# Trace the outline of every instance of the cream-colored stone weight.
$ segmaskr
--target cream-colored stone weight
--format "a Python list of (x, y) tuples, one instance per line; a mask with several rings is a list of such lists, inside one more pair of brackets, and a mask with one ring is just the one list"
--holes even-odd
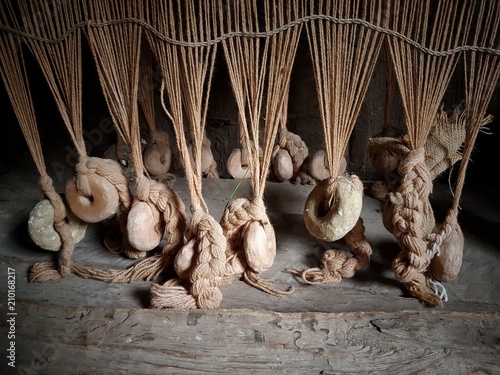
[(248, 165), (242, 165), (242, 153), (241, 149), (237, 148), (232, 151), (232, 152), (229, 156), (227, 162), (227, 170), (230, 175), (235, 179), (251, 178), (251, 172)]
[(263, 224), (258, 221), (251, 221), (244, 226), (243, 233), (245, 254), (248, 266), (254, 271), (258, 273), (268, 270), (273, 264), (276, 254), (276, 240), (273, 228), (270, 223)]
[(195, 252), (196, 238), (194, 237), (185, 245), (179, 250), (175, 257), (174, 262), (174, 269), (178, 276), (182, 279), (188, 280), (191, 273), (191, 268), (192, 270)]
[(148, 202), (142, 201), (136, 201), (133, 204), (128, 214), (127, 221), (127, 231), (129, 243), (136, 249), (140, 251), (149, 251), (155, 249), (160, 243), (163, 237), (163, 230), (159, 212), (156, 207), (152, 207)]
[(72, 177), (66, 184), (66, 200), (72, 212), (83, 221), (90, 223), (95, 223), (100, 222), (112, 216), (117, 212), (119, 205), (119, 196), (116, 187), (105, 178), (96, 174), (88, 175), (88, 181), (91, 193), (90, 197), (85, 196), (80, 193), (77, 188), (77, 182), (76, 177)]
[[(62, 246), (61, 238), (53, 226), (54, 222), (54, 209), (51, 203), (47, 198), (37, 203), (30, 213), (28, 221), (28, 231), (31, 238), (36, 245), (43, 249), (51, 251), (59, 251)], [(75, 244), (81, 241), (85, 234), (87, 227), (87, 223), (83, 222), (68, 210), (67, 211), (67, 222), (69, 226), (73, 240)]]
[(306, 200), (303, 215), (306, 227), (311, 235), (321, 240), (329, 242), (333, 242), (342, 238), (354, 227), (360, 216), (362, 205), (363, 191), (362, 193), (348, 177), (340, 176), (335, 179), (326, 179), (318, 183), (310, 193)]
[(291, 157), (289, 153), (286, 149), (279, 149), (274, 156), (272, 160), (272, 165), (273, 171), (278, 180), (283, 181), (290, 180), (293, 176), (293, 162)]
[(168, 147), (164, 147), (163, 153), (158, 145), (154, 143), (150, 143), (146, 148), (143, 155), (144, 161), (144, 165), (148, 172), (152, 176), (162, 176), (166, 174), (170, 170), (171, 164), (171, 149)]

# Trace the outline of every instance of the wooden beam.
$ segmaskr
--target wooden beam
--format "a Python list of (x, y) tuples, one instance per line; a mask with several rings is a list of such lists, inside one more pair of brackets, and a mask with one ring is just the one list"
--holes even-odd
[[(35, 373), (52, 374), (79, 373), (118, 374), (122, 373), (173, 374), (211, 373), (226, 374), (281, 374), (412, 373), (495, 373), (500, 366), (500, 312), (457, 313), (438, 309), (421, 311), (332, 313), (280, 313), (261, 310), (194, 310), (190, 311), (112, 308), (87, 308), (63, 306), (39, 302), (19, 300), (16, 321), (16, 372), (28, 374)], [(7, 319), (1, 319), (2, 337), (6, 337)], [(0, 362), (5, 369), (5, 356)]]

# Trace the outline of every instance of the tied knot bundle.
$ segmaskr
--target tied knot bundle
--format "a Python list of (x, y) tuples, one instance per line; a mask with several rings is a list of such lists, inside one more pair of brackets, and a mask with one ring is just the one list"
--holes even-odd
[[(307, 37), (312, 59), (316, 87), (325, 142), (325, 166), (330, 172), (330, 176), (338, 176), (344, 155), (364, 98), (382, 46), (383, 36), (352, 24), (339, 25), (317, 20), (313, 20), (306, 25)], [(339, 251), (331, 250), (324, 254), (323, 269), (315, 268), (308, 270), (292, 269), (288, 271), (301, 278), (306, 282), (323, 283), (338, 282), (344, 277), (353, 277), (354, 271), (367, 266), (372, 250), (364, 235), (364, 221), (359, 217), (351, 223), (344, 237), (355, 259), (349, 259)], [(311, 234), (319, 238), (338, 238), (333, 227), (340, 224), (341, 213), (332, 212), (333, 197), (345, 201), (350, 198), (346, 195), (351, 189), (341, 190), (346, 194), (336, 193), (338, 179), (332, 178), (318, 184), (306, 201), (305, 220)], [(318, 10), (325, 14), (341, 18), (361, 18), (383, 27), (387, 25), (388, 18), (382, 1), (356, 1), (347, 3), (340, 1), (305, 1), (304, 10), (313, 14)], [(348, 176), (347, 179), (362, 195), (363, 185), (357, 176)], [(328, 211), (328, 215), (318, 215), (316, 211)], [(327, 223), (324, 217), (331, 218), (331, 223)], [(316, 197), (322, 192), (324, 197)], [(345, 175), (339, 178), (346, 179)]]
[(286, 129), (281, 129), (279, 133), (278, 140), (278, 144), (280, 148), (285, 149), (289, 152), (292, 159), (293, 165), (294, 174), (296, 174), (308, 156), (309, 151), (307, 146), (300, 136)]
[[(205, 136), (206, 113), (217, 46), (203, 45), (192, 47), (175, 46), (155, 39), (152, 33), (147, 35), (153, 53), (158, 61), (163, 77), (160, 93), (162, 108), (171, 121), (176, 135), (176, 140), (191, 198), (191, 216), (187, 241), (179, 254), (187, 264), (176, 264), (177, 268), (183, 268), (182, 276), (178, 270), (179, 277), (173, 281), (167, 281), (164, 285), (154, 284), (151, 288), (151, 305), (160, 308), (218, 308), (223, 297), (218, 286), (231, 281), (226, 274), (226, 241), (219, 223), (210, 215), (202, 194), (202, 148), (211, 146)], [(212, 37), (216, 29), (214, 22), (216, 19), (213, 4), (208, 1), (197, 2), (192, 0), (184, 2), (170, 0), (166, 2), (151, 2), (152, 14), (167, 14), (163, 19), (155, 17), (149, 20), (157, 29), (169, 36), (191, 42)], [(193, 253), (186, 255), (189, 247)], [(168, 103), (163, 99), (166, 92)], [(190, 147), (188, 144), (187, 135), (190, 139)], [(185, 126), (186, 119), (190, 127)]]
[[(276, 251), (276, 244), (274, 230), (266, 214), (263, 197), (277, 135), (281, 125), (286, 124), (291, 72), (302, 26), (300, 25), (264, 39), (240, 37), (225, 39), (221, 42), (238, 111), (238, 120), (240, 140), (242, 147), (242, 160), (248, 162), (253, 198), (237, 200), (227, 208), (221, 220), (225, 235), (228, 239), (231, 260), (246, 258), (235, 263), (245, 267), (243, 277), (246, 282), (253, 286), (276, 296), (291, 293), (293, 288), (283, 291), (277, 290), (272, 281), (263, 279), (258, 274), (271, 267)], [(222, 32), (229, 33), (244, 29), (250, 32), (259, 32), (263, 27), (266, 32), (299, 17), (300, 11), (299, 1), (282, 2), (275, 0), (263, 3), (264, 19), (259, 15), (258, 3), (250, 0), (235, 2), (227, 0), (219, 3), (219, 19)], [(259, 240), (254, 246), (246, 243), (242, 236), (252, 232)], [(265, 116), (260, 115), (265, 111)]]
[(75, 167), (77, 182), (77, 188), (81, 194), (88, 196), (92, 195), (88, 180), (88, 177), (94, 174), (104, 178), (116, 188), (119, 195), (121, 204), (126, 208), (130, 207), (132, 196), (130, 192), (127, 178), (123, 175), (121, 166), (109, 159), (103, 159), (96, 157), (82, 156)]
[(364, 227), (363, 220), (360, 218), (353, 229), (345, 236), (346, 244), (350, 247), (350, 251), (353, 257), (348, 257), (346, 252), (332, 249), (325, 251), (322, 261), (323, 268), (313, 268), (304, 270), (296, 269), (288, 270), (293, 274), (302, 278), (305, 283), (310, 284), (326, 284), (339, 282), (344, 278), (350, 278), (354, 276), (355, 272), (367, 267), (369, 263), (372, 251), (364, 236)]
[[(158, 148), (159, 152), (159, 154), (163, 157), (170, 148), (170, 141), (169, 134), (165, 131), (155, 129), (151, 131), (150, 136), (150, 143), (154, 145)], [(165, 161), (163, 160), (159, 160), (163, 162)]]
[[(266, 253), (260, 255), (264, 258), (263, 259), (253, 254), (249, 254), (244, 245), (244, 236), (245, 229), (250, 223), (255, 222), (262, 226), (268, 243), (275, 241), (275, 233), (266, 211), (266, 207), (262, 198), (255, 198), (251, 200), (244, 198), (239, 198), (232, 202), (225, 211), (221, 220), (221, 225), (228, 243), (228, 258), (233, 259), (228, 268), (230, 273), (234, 274), (243, 273), (243, 277), (246, 282), (254, 287), (274, 296), (279, 296), (293, 293), (293, 287), (289, 287), (286, 291), (277, 289), (272, 280), (267, 280), (260, 277), (258, 270), (268, 267), (267, 263), (274, 259), (275, 253), (275, 247), (261, 250)], [(275, 246), (274, 242), (271, 246)]]
[[(393, 267), (396, 276), (413, 296), (430, 306), (443, 306), (441, 298), (435, 294), (430, 285), (430, 276), (427, 268), (430, 263), (423, 237), (422, 223), (425, 217), (424, 208), (431, 206), (426, 203), (432, 188), (432, 178), (428, 167), (425, 162), (425, 145), (437, 115), (441, 102), (458, 60), (458, 54), (439, 56), (424, 54), (399, 40), (389, 38), (388, 42), (391, 59), (402, 100), (408, 133), (406, 137), (409, 150), (398, 171), (402, 178), (401, 184), (397, 190), (403, 200), (393, 211), (392, 223), (401, 251), (393, 262)], [(453, 1), (445, 1), (437, 3), (434, 9), (430, 0), (419, 2), (395, 1), (391, 28), (433, 49), (444, 50), (452, 48), (466, 40), (471, 24), (475, 2), (458, 3)]]
[(193, 212), (190, 224), (190, 235), (187, 242), (194, 241), (196, 251), (191, 258), (187, 280), (177, 279), (168, 281), (163, 285), (153, 284), (150, 290), (152, 306), (158, 308), (176, 308), (183, 309), (202, 308), (211, 309), (218, 308), (223, 297), (218, 287), (233, 281), (227, 270), (226, 255), (226, 240), (220, 225), (212, 216), (200, 209)]
[(269, 219), (266, 212), (266, 208), (262, 198), (255, 198), (252, 200), (245, 198), (240, 198), (233, 201), (224, 212), (224, 213), (221, 219), (221, 225), (228, 240), (232, 248), (238, 248), (241, 237), (241, 233), (238, 233), (245, 224), (250, 221), (258, 221), (262, 223), (269, 223)]
[(306, 171), (302, 168), (309, 155), (309, 150), (306, 144), (299, 135), (292, 132), (283, 127), (279, 131), (277, 136), (278, 140), (277, 144), (274, 148), (272, 158), (274, 158), (281, 149), (286, 150), (290, 156), (292, 164), (292, 182), (304, 184), (312, 180), (312, 176), (309, 176)]

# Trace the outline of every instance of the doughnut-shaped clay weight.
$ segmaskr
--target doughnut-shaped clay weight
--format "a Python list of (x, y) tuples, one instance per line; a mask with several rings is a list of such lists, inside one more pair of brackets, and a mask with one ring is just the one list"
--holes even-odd
[(77, 188), (76, 177), (72, 177), (66, 184), (66, 200), (72, 212), (83, 221), (90, 223), (97, 223), (110, 217), (117, 212), (119, 205), (119, 196), (116, 187), (105, 178), (96, 174), (88, 175), (88, 181), (92, 195), (88, 197), (80, 194)]
[(289, 153), (286, 149), (279, 149), (275, 155), (272, 160), (272, 165), (273, 171), (278, 180), (283, 181), (290, 180), (293, 176), (293, 162), (291, 157)]
[(248, 165), (242, 165), (242, 153), (241, 149), (237, 148), (232, 151), (232, 152), (229, 156), (227, 162), (227, 170), (230, 175), (235, 179), (251, 178), (251, 172)]
[(268, 270), (273, 264), (276, 253), (276, 241), (274, 231), (270, 223), (265, 223), (264, 225), (258, 221), (251, 221), (244, 226), (243, 233), (245, 254), (248, 266), (254, 271), (258, 273)]
[(127, 231), (129, 243), (136, 249), (140, 251), (149, 251), (157, 247), (160, 243), (163, 237), (163, 232), (160, 218), (160, 214), (156, 208), (151, 206), (148, 202), (142, 201), (136, 201), (133, 204), (128, 214), (127, 221)]
[(157, 144), (151, 142), (147, 147), (144, 152), (144, 163), (145, 167), (150, 175), (155, 176), (161, 176), (165, 175), (169, 171), (171, 164), (171, 149), (165, 146), (163, 154)]
[[(30, 213), (28, 221), (28, 231), (31, 238), (37, 246), (43, 249), (51, 251), (59, 251), (62, 246), (61, 238), (53, 226), (54, 222), (54, 209), (51, 203), (47, 198), (37, 203)], [(75, 244), (76, 244), (82, 240), (85, 234), (87, 228), (87, 224), (78, 218), (69, 210), (67, 210), (67, 218), (73, 240)]]
[[(335, 179), (326, 179), (318, 183), (310, 193), (306, 200), (303, 215), (306, 227), (311, 235), (321, 240), (329, 242), (333, 242), (342, 238), (354, 227), (361, 213), (363, 192), (358, 189), (351, 180), (344, 176), (340, 176)], [(329, 190), (333, 193), (328, 194)]]

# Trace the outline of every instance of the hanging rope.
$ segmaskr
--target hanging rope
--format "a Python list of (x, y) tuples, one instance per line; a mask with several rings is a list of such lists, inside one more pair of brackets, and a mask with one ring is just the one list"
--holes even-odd
[[(183, 234), (185, 226), (184, 207), (183, 203), (177, 195), (165, 185), (145, 178), (142, 166), (140, 140), (137, 113), (138, 64), (140, 44), (141, 30), (131, 25), (122, 25), (123, 27), (112, 28), (104, 30), (97, 30), (93, 33), (89, 33), (89, 39), (98, 68), (98, 72), (109, 109), (120, 136), (131, 146), (133, 160), (136, 167), (136, 196), (145, 198), (150, 207), (158, 212), (164, 214), (162, 218), (166, 224), (165, 230), (169, 236), (161, 254), (157, 254), (135, 264), (127, 270), (99, 270), (76, 264), (72, 266), (72, 272), (84, 278), (92, 278), (108, 282), (128, 282), (140, 279), (152, 280), (159, 276), (167, 265), (171, 265), (173, 258), (183, 241)], [(88, 1), (85, 10), (93, 19), (122, 17), (126, 14), (133, 15), (139, 14), (137, 9), (130, 6), (118, 8), (106, 7), (98, 2)], [(130, 257), (134, 257), (138, 252), (129, 246), (125, 250)], [(42, 271), (43, 267), (35, 265), (33, 273), (38, 274)], [(125, 214), (120, 220), (126, 220)]]
[[(169, 59), (178, 61), (180, 77), (166, 83), (171, 115), (180, 127), (183, 123), (182, 103), (194, 134), (188, 134), (194, 145), (193, 163), (184, 158), (193, 177), (187, 176), (192, 196), (192, 228), (199, 228), (196, 236), (190, 234), (189, 243), (198, 248), (211, 247), (210, 256), (216, 259), (213, 269), (205, 273), (207, 260), (194, 264), (201, 270), (187, 280), (172, 280), (167, 286), (183, 291), (173, 306), (219, 306), (218, 286), (231, 280), (231, 275), (243, 273), (247, 282), (273, 294), (272, 283), (258, 278), (258, 273), (271, 264), (275, 254), (274, 232), (265, 211), (263, 193), (272, 149), (267, 142), (276, 140), (278, 117), (286, 115), (290, 63), (272, 59), (290, 59), (292, 42), (275, 54), (273, 40), (292, 35), (301, 24), (307, 23), (310, 46), (314, 56), (316, 83), (322, 91), (321, 113), (325, 134), (339, 136), (338, 144), (328, 140), (327, 161), (331, 171), (338, 167), (338, 155), (352, 129), (338, 135), (333, 129), (337, 123), (354, 123), (372, 71), (371, 63), (378, 52), (378, 43), (356, 49), (341, 44), (373, 34), (390, 36), (390, 51), (403, 101), (408, 129), (409, 153), (398, 169), (404, 178), (397, 192), (390, 196), (394, 211), (391, 224), (402, 250), (393, 264), (396, 275), (414, 296), (437, 307), (444, 295), (429, 276), (429, 260), (444, 259), (446, 243), (451, 237), (460, 235), (457, 217), (467, 164), (498, 78), (498, 35), (499, 5), (482, 2), (472, 11), (475, 0), (460, 6), (453, 1), (435, 4), (395, 4), (394, 31), (380, 25), (381, 8), (372, 20), (364, 12), (349, 14), (351, 10), (319, 1), (317, 7), (311, 2), (310, 15), (300, 18), (293, 11), (261, 32), (257, 26), (255, 4), (226, 4), (236, 14), (244, 14), (233, 29), (230, 15), (228, 33), (176, 31), (182, 21), (170, 19), (163, 29), (149, 20), (143, 21), (142, 8), (132, 4), (104, 4), (91, 0), (85, 2), (85, 17), (81, 18), (78, 4), (19, 0), (19, 7), (24, 23), (23, 28), (17, 25), (15, 8), (8, 2), (1, 4), (1, 75), (41, 178), (40, 185), (54, 208), (54, 226), (62, 238), (63, 246), (58, 265), (39, 263), (33, 267), (30, 281), (54, 280), (71, 272), (108, 281), (130, 281), (140, 278), (155, 279), (184, 243), (185, 220), (183, 203), (175, 193), (163, 184), (155, 184), (144, 176), (137, 117), (138, 79), (141, 31), (146, 30), (151, 45), (167, 44), (178, 48)], [(81, 126), (81, 30), (87, 29), (103, 90), (120, 138), (133, 147), (133, 157), (139, 168), (136, 179), (136, 201), (146, 204), (156, 225), (150, 226), (159, 239), (167, 231), (169, 237), (161, 255), (154, 255), (126, 270), (93, 270), (71, 263), (74, 244), (68, 230), (66, 210), (46, 171), (23, 60), (14, 36), (21, 36), (40, 65), (80, 158), (74, 185), (79, 194), (93, 198), (91, 176), (98, 175), (118, 189), (121, 227), (125, 237), (114, 244), (111, 237), (105, 238), (109, 250), (125, 250), (130, 257), (145, 255), (129, 246), (125, 229), (132, 202), (128, 186), (115, 166), (86, 155)], [(238, 221), (225, 216), (223, 220), (242, 231), (215, 228), (201, 195), (200, 170), (200, 139), (205, 139), (203, 129), (206, 112), (206, 100), (200, 99), (200, 92), (209, 91), (214, 52), (204, 63), (188, 65), (204, 59), (196, 52), (214, 46), (222, 42), (226, 53), (234, 59), (232, 82), (240, 113), (240, 129), (245, 129), (243, 147), (249, 156), (254, 198), (234, 204), (234, 212), (244, 211), (248, 217)], [(440, 229), (425, 243), (420, 216), (425, 216), (432, 175), (426, 168), (423, 148), (429, 137), (429, 130), (458, 58), (463, 51), (471, 54), (465, 56), (466, 74), (466, 141), (452, 208)], [(325, 252), (324, 273), (312, 271), (304, 278), (307, 283), (348, 276), (363, 264), (368, 264), (370, 250), (364, 238), (364, 228), (360, 218), (344, 236), (355, 258), (331, 251)], [(267, 100), (264, 141), (261, 154), (258, 132), (263, 97)], [(248, 233), (264, 233), (263, 247), (247, 247), (245, 254), (235, 250), (249, 245)], [(484, 22), (485, 27), (478, 27), (470, 46), (461, 45), (474, 18)], [(332, 45), (341, 45), (330, 65), (321, 65)], [(231, 249), (223, 257), (219, 243), (228, 234)], [(273, 11), (278, 13), (287, 5), (271, 6), (266, 2), (266, 20)], [(363, 186), (352, 175), (350, 183), (360, 191)], [(170, 68), (163, 62), (163, 77), (171, 76)], [(175, 98), (172, 87), (181, 88), (181, 99)], [(234, 56), (234, 50), (250, 52), (250, 56)], [(157, 18), (167, 12), (150, 12), (147, 17)], [(190, 67), (201, 67), (202, 75), (191, 73)], [(442, 19), (429, 23), (432, 14), (443, 15)], [(340, 97), (339, 93), (346, 94), (346, 101), (326, 100)], [(330, 199), (319, 211), (326, 211), (332, 207)], [(355, 39), (345, 30), (358, 29)], [(375, 1), (364, 5), (364, 10), (374, 8)], [(359, 54), (366, 65), (354, 63)], [(173, 10), (172, 1), (160, 10)], [(246, 40), (267, 37), (264, 43)], [(203, 4), (204, 10), (216, 5), (212, 2)], [(316, 33), (327, 42), (312, 39)], [(156, 50), (157, 56), (166, 50), (164, 46)], [(340, 14), (327, 15), (334, 8)], [(265, 257), (270, 264), (258, 264)], [(331, 196), (335, 189), (325, 186)], [(273, 62), (283, 70), (272, 68)], [(439, 295), (436, 300), (429, 289)], [(190, 28), (204, 27), (194, 23)], [(266, 93), (266, 80), (271, 82)], [(295, 3), (288, 10), (299, 8)]]
[(148, 174), (157, 181), (166, 183), (171, 187), (175, 181), (175, 177), (169, 170), (171, 165), (172, 155), (170, 144), (170, 138), (168, 132), (157, 127), (156, 122), (155, 97), (155, 84), (153, 81), (153, 60), (152, 53), (148, 45), (144, 45), (141, 54), (139, 77), (138, 96), (139, 103), (146, 120), (147, 125), (149, 129), (149, 141), (143, 153), (144, 165)]
[[(283, 99), (283, 105), (280, 111), (280, 126), (277, 137), (277, 143), (274, 148), (272, 155), (272, 166), (274, 174), (280, 182), (292, 179), (294, 183), (308, 183), (312, 177), (307, 175), (307, 172), (302, 167), (309, 154), (309, 149), (299, 135), (292, 132), (287, 129), (288, 96)], [(298, 37), (297, 39), (289, 52), (295, 54), (298, 43)], [(287, 87), (287, 92), (290, 90)]]
[[(253, 195), (253, 199), (241, 198), (231, 203), (225, 211), (221, 221), (230, 249), (236, 256), (244, 257), (247, 267), (244, 273), (244, 280), (251, 285), (273, 295), (279, 296), (293, 292), (293, 288), (283, 291), (276, 288), (272, 281), (263, 279), (258, 275), (272, 266), (276, 253), (276, 245), (274, 229), (267, 215), (263, 197), (275, 141), (287, 102), (291, 70), (301, 29), (293, 29), (262, 41), (258, 39), (236, 38), (222, 41), (233, 92), (237, 103), (239, 128), (244, 154), (248, 155), (248, 161)], [(242, 29), (254, 32), (259, 30), (257, 6), (251, 1), (233, 4), (228, 1), (225, 6), (227, 16), (223, 17), (222, 4), (219, 12), (221, 29), (228, 32)], [(265, 25), (266, 31), (298, 16), (299, 8), (298, 0), (286, 3), (273, 1), (264, 3)], [(265, 118), (263, 127), (262, 148), (260, 134), (262, 103), (266, 96)]]
[[(453, 197), (453, 203), (444, 221), (435, 233), (430, 236), (427, 248), (429, 255), (434, 257), (431, 264), (432, 275), (441, 281), (450, 281), (456, 278), (461, 268), (463, 252), (463, 236), (457, 220), (460, 200), (463, 190), (468, 163), (472, 154), (479, 131), (492, 120), (491, 116), (486, 116), (487, 107), (490, 102), (500, 75), (500, 61), (498, 56), (482, 55), (475, 52), (470, 52), (464, 55), (465, 65), (465, 79), (466, 83), (465, 90), (465, 107), (463, 118), (465, 125), (465, 142)], [(468, 22), (476, 22), (477, 26), (473, 35), (472, 43), (480, 43), (485, 46), (499, 47), (500, 43), (499, 31), (500, 27), (500, 2), (483, 2), (474, 3), (473, 19)]]
[[(442, 57), (425, 55), (393, 38), (389, 42), (392, 59), (403, 103), (408, 134), (408, 146), (410, 150), (405, 159), (399, 165), (398, 172), (403, 178), (398, 189), (392, 216), (393, 232), (402, 250), (393, 262), (393, 266), (397, 279), (403, 283), (411, 295), (432, 306), (442, 306), (442, 301), (431, 289), (427, 272), (430, 260), (426, 250), (427, 246), (422, 234), (422, 221), (424, 206), (432, 189), (432, 179), (424, 158), (425, 154), (424, 145), (437, 113), (441, 101), (458, 59), (457, 55)], [(431, 48), (448, 49), (462, 43), (470, 25), (470, 3), (460, 6), (454, 1), (439, 2), (436, 9), (431, 9), (431, 1), (420, 2), (396, 2), (394, 10), (393, 29), (410, 36)]]
[[(66, 221), (67, 216), (65, 205), (61, 197), (55, 190), (52, 179), (47, 172), (40, 141), (32, 98), (29, 88), (23, 54), (22, 50), (12, 34), (1, 33), (0, 38), (0, 74), (27, 144), (37, 169), (40, 175), (39, 183), (44, 196), (49, 200), (54, 209), (54, 217), (53, 226), (61, 238), (62, 246), (57, 269), (53, 270), (46, 278), (55, 279), (71, 274), (71, 262), (74, 249), (74, 243), (69, 226)], [(11, 4), (1, 2), (0, 7), (0, 21), (2, 25), (8, 25), (16, 30), (20, 29), (15, 17), (12, 17), (13, 11)]]
[[(82, 80), (81, 71), (81, 30), (77, 30), (58, 45), (46, 44), (34, 39), (27, 39), (28, 46), (40, 65), (55, 99), (56, 103), (79, 156), (79, 160), (76, 166), (76, 177), (70, 180), (66, 188), (66, 198), (73, 212), (83, 220), (91, 222), (100, 221), (114, 214), (117, 209), (119, 200), (125, 208), (130, 204), (131, 196), (128, 187), (128, 181), (121, 173), (121, 168), (118, 164), (111, 161), (87, 156), (86, 152), (82, 126), (81, 93)], [(49, 2), (45, 1), (28, 2), (20, 0), (19, 4), (25, 28), (36, 34), (52, 38), (70, 28), (74, 23), (79, 22), (82, 18), (79, 6), (66, 3), (57, 3), (55, 9), (51, 9)], [(54, 267), (47, 263), (36, 267), (38, 274), (31, 274), (32, 280), (42, 280), (46, 278), (40, 273), (47, 272), (51, 273)], [(105, 243), (110, 251), (114, 252), (114, 247), (109, 245), (109, 238), (106, 238)], [(45, 18), (52, 16), (50, 22)]]
[[(73, 212), (83, 220), (89, 222), (97, 222), (114, 215), (117, 210), (119, 200), (125, 208), (130, 205), (131, 197), (128, 187), (128, 180), (122, 175), (120, 165), (111, 161), (87, 156), (83, 134), (81, 105), (82, 101), (81, 44), (81, 30), (79, 29), (59, 44), (46, 44), (34, 39), (27, 39), (28, 46), (40, 65), (55, 99), (58, 108), (78, 154), (79, 158), (76, 168), (76, 176), (68, 181), (66, 188), (66, 199)], [(53, 38), (64, 32), (83, 19), (79, 5), (67, 3), (58, 3), (53, 10), (49, 1), (37, 1), (29, 2), (20, 0), (19, 5), (25, 29), (35, 34), (49, 38)], [(108, 250), (115, 252), (115, 248), (110, 244), (109, 237), (105, 240)], [(46, 20), (50, 15), (51, 21)]]
[[(183, 243), (184, 219), (184, 204), (167, 185), (151, 180), (145, 176), (142, 158), (142, 149), (140, 141), (140, 130), (138, 122), (138, 102), (137, 98), (142, 29), (136, 24), (123, 24), (108, 28), (88, 30), (89, 40), (97, 66), (101, 83), (110, 112), (119, 134), (131, 148), (136, 173), (135, 184), (135, 199), (127, 217), (127, 229), (128, 241), (134, 248), (124, 242), (125, 250), (129, 257), (143, 257), (145, 252), (155, 248), (160, 243), (165, 231), (169, 236), (163, 250), (164, 255), (174, 255)], [(133, 16), (143, 17), (143, 7), (136, 4), (103, 3), (98, 1), (88, 1), (87, 6), (89, 18), (99, 20), (119, 19), (124, 17)], [(170, 208), (165, 211), (166, 205)]]
[[(304, 211), (304, 221), (309, 232), (315, 237), (329, 242), (333, 242), (344, 237), (354, 259), (349, 259), (343, 252), (333, 250), (325, 252), (322, 263), (324, 267), (320, 269), (303, 270), (295, 269), (289, 270), (294, 274), (301, 277), (305, 282), (322, 283), (338, 282), (343, 277), (352, 277), (355, 271), (368, 265), (372, 250), (364, 235), (364, 226), (360, 215), (362, 203), (363, 185), (357, 176), (338, 175), (351, 133), (356, 121), (374, 69), (383, 41), (383, 35), (352, 25), (339, 25), (319, 20), (310, 22), (306, 27), (312, 59), (325, 140), (326, 162), (331, 177), (320, 182), (311, 192), (306, 201)], [(311, 15), (318, 9), (323, 13), (338, 17), (354, 18), (359, 17), (382, 26), (387, 24), (387, 15), (383, 12), (382, 1), (355, 2), (350, 5), (342, 1), (327, 2), (321, 1), (312, 1), (308, 3)]]
[[(177, 144), (191, 198), (191, 217), (187, 244), (179, 251), (174, 266), (180, 278), (185, 280), (170, 281), (163, 285), (155, 284), (151, 286), (151, 305), (155, 307), (168, 308), (218, 308), (223, 296), (218, 287), (228, 282), (225, 257), (226, 243), (221, 227), (210, 214), (202, 194), (202, 152), (205, 133), (206, 114), (216, 51), (216, 46), (201, 47), (193, 48), (176, 46), (155, 40), (151, 35), (147, 34), (151, 48), (160, 66), (163, 78), (160, 97), (165, 112), (172, 122), (176, 135)], [(188, 41), (198, 40), (215, 32), (214, 23), (214, 11), (209, 1), (170, 1), (164, 2), (152, 1), (150, 10), (153, 17), (148, 21), (161, 31), (172, 37)], [(184, 115), (189, 123), (189, 131), (184, 128)], [(186, 138), (188, 133), (192, 143), (190, 152)], [(168, 96), (168, 108), (164, 98), (164, 91)], [(166, 17), (156, 17), (161, 13)]]

